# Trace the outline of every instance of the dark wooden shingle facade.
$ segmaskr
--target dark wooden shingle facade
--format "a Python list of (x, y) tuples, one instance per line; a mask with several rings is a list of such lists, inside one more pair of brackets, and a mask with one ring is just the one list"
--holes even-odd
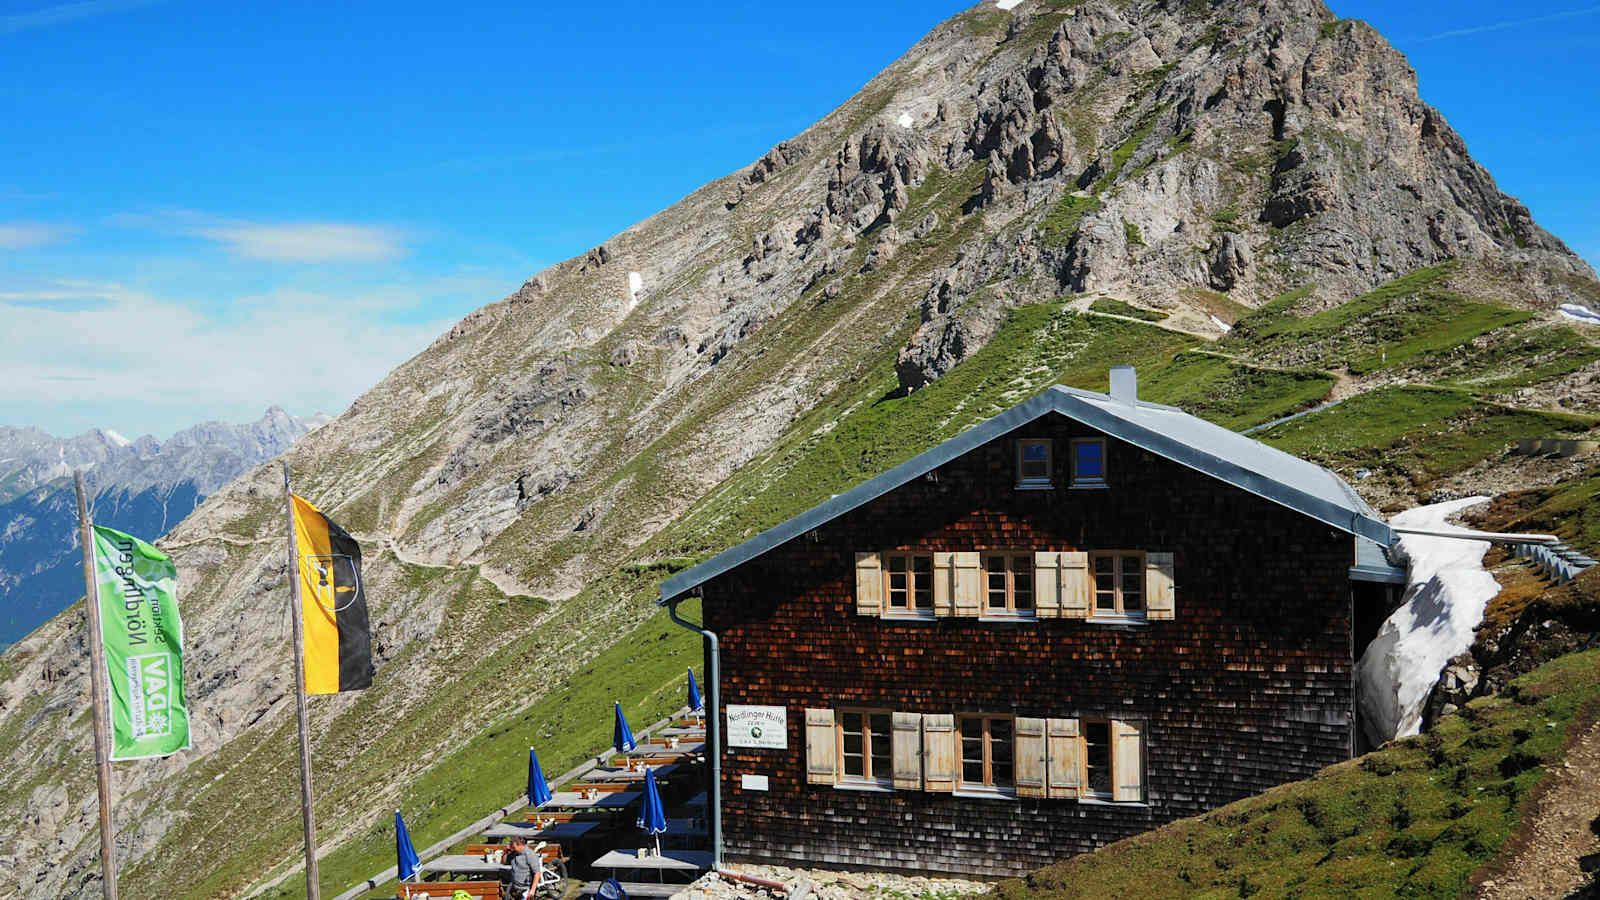
[[(788, 864), (1013, 875), (1257, 792), (1349, 757), (1353, 746), (1352, 533), (1061, 413), (1046, 410), (977, 443), (802, 531), (698, 576), (706, 625), (721, 640), (721, 704), (784, 707), (788, 720), (787, 749), (723, 748), (722, 819), (727, 858)], [(1103, 485), (1073, 488), (1075, 441), (1103, 441)], [(1048, 477), (1022, 462), (1023, 445), (1048, 447)]]

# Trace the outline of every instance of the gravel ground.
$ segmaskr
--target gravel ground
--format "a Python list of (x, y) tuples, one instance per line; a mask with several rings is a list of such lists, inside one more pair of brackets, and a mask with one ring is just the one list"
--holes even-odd
[[(901, 898), (905, 900), (946, 900), (989, 892), (990, 884), (953, 878), (912, 876), (878, 872), (849, 872), (787, 868), (774, 866), (730, 864), (724, 868), (738, 873), (794, 886), (802, 879), (812, 882), (810, 896), (824, 900), (852, 900), (856, 898)], [(769, 891), (757, 886), (726, 880), (713, 873), (709, 873), (674, 896), (674, 900), (722, 900), (726, 898), (759, 898), (784, 896), (781, 892)]]
[(1564, 761), (1553, 768), (1551, 785), (1530, 814), (1533, 824), (1524, 842), (1504, 864), (1504, 873), (1483, 883), (1477, 894), (1478, 900), (1521, 900), (1586, 896), (1577, 892), (1594, 884), (1594, 872), (1600, 868), (1600, 803), (1600, 724), (1596, 724), (1570, 749)]

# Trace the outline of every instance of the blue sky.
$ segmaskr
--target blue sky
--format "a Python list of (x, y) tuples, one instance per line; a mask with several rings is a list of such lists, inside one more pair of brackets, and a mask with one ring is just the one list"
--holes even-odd
[[(615, 2), (601, 7), (545, 3), (281, 2), (253, 8), (188, 0), (0, 0), (0, 310), (10, 323), (0, 338), (0, 424), (36, 424), (61, 435), (97, 426), (160, 436), (206, 418), (247, 421), (275, 402), (297, 413), (336, 412), (466, 312), (506, 295), (544, 265), (580, 253), (712, 179), (738, 169), (828, 112), (965, 2), (747, 4)], [(1600, 6), (1463, 2), (1363, 3), (1334, 3), (1338, 15), (1368, 19), (1413, 60), (1427, 100), (1440, 108), (1502, 185), (1592, 264), (1600, 260), (1600, 180), (1591, 161), (1600, 128), (1593, 119), (1600, 68)]]

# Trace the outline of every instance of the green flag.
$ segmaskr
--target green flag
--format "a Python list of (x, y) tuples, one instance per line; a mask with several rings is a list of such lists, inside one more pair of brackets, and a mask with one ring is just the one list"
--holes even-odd
[(94, 530), (94, 557), (101, 615), (102, 644), (105, 655), (113, 738), (112, 760), (127, 760), (163, 756), (190, 748), (189, 722), (184, 690), (182, 656), (182, 627), (176, 602), (176, 568), (168, 556), (153, 546), (120, 531), (97, 525)]

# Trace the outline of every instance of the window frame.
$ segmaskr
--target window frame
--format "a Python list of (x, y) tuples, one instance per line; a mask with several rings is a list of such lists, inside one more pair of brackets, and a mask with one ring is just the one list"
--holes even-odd
[[(1107, 440), (1101, 436), (1093, 438), (1074, 438), (1070, 443), (1070, 487), (1076, 489), (1103, 489), (1108, 487), (1108, 453)], [(1100, 473), (1097, 477), (1080, 475), (1078, 468), (1079, 464), (1078, 447), (1088, 444), (1097, 444), (1100, 448)]]
[[(972, 712), (955, 714), (955, 732), (956, 748), (954, 793), (957, 794), (1016, 797), (1016, 717), (1011, 714), (992, 714)], [(1009, 727), (1010, 763), (1011, 771), (1009, 783), (1001, 785), (994, 784), (993, 765), (993, 746), (997, 739), (993, 737), (991, 723), (1003, 720)], [(983, 780), (980, 784), (966, 780), (966, 745), (963, 728), (964, 723), (972, 720), (981, 722), (981, 736)]]
[[(883, 551), (879, 554), (882, 577), (882, 604), (880, 616), (887, 618), (930, 619), (937, 617), (934, 602), (934, 570), (932, 553), (919, 551)], [(905, 559), (907, 582), (905, 592), (907, 606), (896, 606), (893, 602), (894, 591), (892, 587), (892, 560)], [(916, 564), (918, 560), (926, 561), (927, 569), (923, 574), (927, 580), (925, 589), (928, 605), (924, 608), (915, 604), (919, 590)]]
[[(1080, 722), (1080, 740), (1082, 745), (1081, 760), (1081, 769), (1079, 779), (1079, 799), (1093, 802), (1114, 803), (1116, 792), (1116, 752), (1114, 726), (1111, 719), (1083, 718)], [(1107, 782), (1108, 790), (1101, 792), (1091, 790), (1090, 771), (1090, 746), (1089, 733), (1091, 726), (1104, 726), (1106, 735), (1105, 741)]]
[[(1054, 488), (1054, 440), (1050, 438), (1018, 438), (1015, 443), (1015, 458), (1016, 490), (1046, 490)], [(1025, 448), (1029, 446), (1041, 446), (1045, 447), (1044, 474), (1037, 476), (1025, 476), (1024, 471)]]
[[(1036, 595), (1036, 567), (1034, 551), (999, 549), (979, 551), (980, 575), (982, 582), (982, 597), (979, 613), (979, 618), (1018, 620), (1032, 620), (1038, 618), (1038, 599)], [(1006, 561), (1005, 607), (997, 608), (990, 605), (991, 589), (988, 582), (991, 574), (989, 564), (992, 557), (1003, 557)], [(1016, 607), (1017, 560), (1025, 560), (1027, 568), (1026, 588), (1024, 592), (1029, 599), (1029, 607), (1021, 610)]]
[[(1090, 601), (1089, 620), (1107, 620), (1146, 621), (1148, 617), (1149, 580), (1147, 575), (1148, 561), (1147, 552), (1140, 550), (1115, 549), (1091, 551), (1089, 555)], [(1127, 573), (1121, 563), (1130, 558), (1135, 559), (1140, 585), (1137, 593), (1140, 600), (1140, 609), (1131, 612), (1125, 609), (1125, 590), (1123, 580)], [(1099, 605), (1100, 595), (1098, 561), (1104, 558), (1114, 559), (1111, 575), (1113, 579), (1112, 596), (1114, 608), (1104, 609)]]
[[(836, 757), (835, 784), (841, 786), (856, 786), (874, 788), (893, 789), (893, 711), (885, 708), (867, 707), (835, 707), (834, 713), (835, 749)], [(845, 716), (858, 713), (862, 718), (862, 752), (863, 774), (855, 775), (846, 773), (846, 756), (844, 746)], [(879, 776), (874, 770), (872, 744), (872, 717), (876, 715), (886, 717), (887, 723), (883, 736), (888, 742), (888, 752), (885, 762), (888, 771)]]

